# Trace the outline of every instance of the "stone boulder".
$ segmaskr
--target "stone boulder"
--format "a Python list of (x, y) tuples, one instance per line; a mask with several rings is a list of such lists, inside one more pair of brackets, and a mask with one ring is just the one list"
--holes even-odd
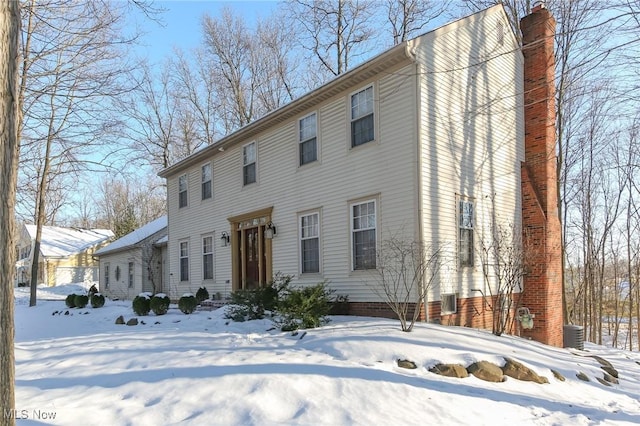
[(506, 364), (502, 367), (502, 371), (505, 376), (508, 376), (518, 380), (525, 381), (529, 381), (534, 382), (540, 384), (548, 384), (549, 380), (545, 377), (539, 375), (529, 368), (518, 362), (510, 358), (505, 358)]
[(126, 323), (126, 325), (131, 326), (139, 325), (138, 324), (138, 319), (136, 318), (130, 318)]
[(115, 324), (119, 325), (123, 325), (125, 324), (124, 317), (121, 315), (115, 320)]
[(479, 361), (472, 364), (467, 368), (468, 373), (472, 374), (477, 378), (485, 381), (492, 382), (504, 382), (504, 375), (500, 367), (487, 361)]
[(417, 367), (417, 365), (412, 361), (404, 359), (405, 360), (398, 359), (397, 362), (398, 367), (408, 369), (416, 369)]
[(457, 364), (437, 364), (428, 370), (431, 372), (442, 376), (460, 378), (464, 378), (468, 377), (468, 373), (464, 366)]

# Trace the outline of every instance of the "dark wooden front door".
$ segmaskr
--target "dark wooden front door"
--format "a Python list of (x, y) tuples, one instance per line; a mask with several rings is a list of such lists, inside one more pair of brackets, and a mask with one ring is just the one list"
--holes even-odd
[(246, 252), (245, 260), (246, 264), (245, 276), (246, 282), (246, 288), (250, 289), (259, 287), (260, 279), (260, 259), (259, 257), (262, 250), (259, 249), (259, 245), (260, 241), (259, 236), (259, 227), (249, 229), (245, 230), (244, 235), (245, 240), (244, 245)]

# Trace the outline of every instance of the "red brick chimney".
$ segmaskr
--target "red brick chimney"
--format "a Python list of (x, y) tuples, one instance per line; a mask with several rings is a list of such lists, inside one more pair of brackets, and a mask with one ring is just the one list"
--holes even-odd
[(526, 307), (535, 315), (533, 330), (522, 330), (522, 335), (550, 345), (563, 347), (563, 315), (561, 229), (558, 213), (558, 196), (555, 142), (556, 135), (555, 122), (555, 93), (554, 76), (555, 72), (554, 49), (555, 19), (544, 6), (539, 4), (520, 23), (523, 39), (524, 75), (525, 160), (521, 168), (523, 232), (527, 257), (532, 263), (525, 278), (521, 306)]

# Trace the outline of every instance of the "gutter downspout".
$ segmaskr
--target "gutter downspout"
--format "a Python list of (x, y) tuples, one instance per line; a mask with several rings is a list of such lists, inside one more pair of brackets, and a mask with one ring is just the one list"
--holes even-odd
[[(405, 52), (406, 56), (414, 61), (415, 65), (415, 102), (416, 106), (415, 113), (416, 148), (417, 168), (416, 173), (417, 183), (416, 187), (418, 204), (417, 209), (417, 230), (420, 244), (424, 246), (423, 213), (423, 193), (422, 170), (423, 165), (422, 160), (422, 145), (423, 141), (421, 129), (421, 115), (422, 107), (421, 103), (422, 99), (421, 93), (420, 78), (421, 73), (420, 71), (421, 65), (416, 59), (414, 40), (406, 41), (405, 48)], [(424, 289), (425, 283), (423, 278), (421, 285), (425, 291), (425, 296), (424, 305), (425, 315), (424, 322), (429, 322), (428, 289)]]

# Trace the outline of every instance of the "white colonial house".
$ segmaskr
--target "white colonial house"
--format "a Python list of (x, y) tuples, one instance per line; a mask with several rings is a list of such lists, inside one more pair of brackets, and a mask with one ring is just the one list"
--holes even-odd
[(110, 244), (98, 250), (95, 254), (99, 259), (100, 268), (99, 291), (109, 298), (131, 300), (140, 293), (147, 292), (154, 294), (166, 291), (165, 286), (167, 282), (166, 256), (167, 250), (167, 217), (163, 216), (151, 222), (114, 241)]
[[(385, 239), (417, 241), (446, 253), (437, 282), (430, 288), (427, 319), (453, 318), (455, 323), (472, 324), (474, 311), (483, 306), (478, 289), (489, 295), (478, 250), (492, 223), (520, 227), (522, 222), (521, 191), (521, 164), (525, 159), (525, 124), (523, 102), (523, 55), (501, 4), (459, 20), (398, 45), (162, 171), (159, 175), (167, 179), (169, 282), (167, 288), (172, 299), (205, 285), (210, 293), (228, 294), (234, 290), (266, 285), (277, 272), (294, 276), (295, 285), (310, 285), (326, 280), (338, 294), (348, 295), (353, 314), (384, 313), (384, 304), (372, 287), (376, 266), (376, 250)], [(455, 318), (465, 301), (469, 301), (463, 316)]]

